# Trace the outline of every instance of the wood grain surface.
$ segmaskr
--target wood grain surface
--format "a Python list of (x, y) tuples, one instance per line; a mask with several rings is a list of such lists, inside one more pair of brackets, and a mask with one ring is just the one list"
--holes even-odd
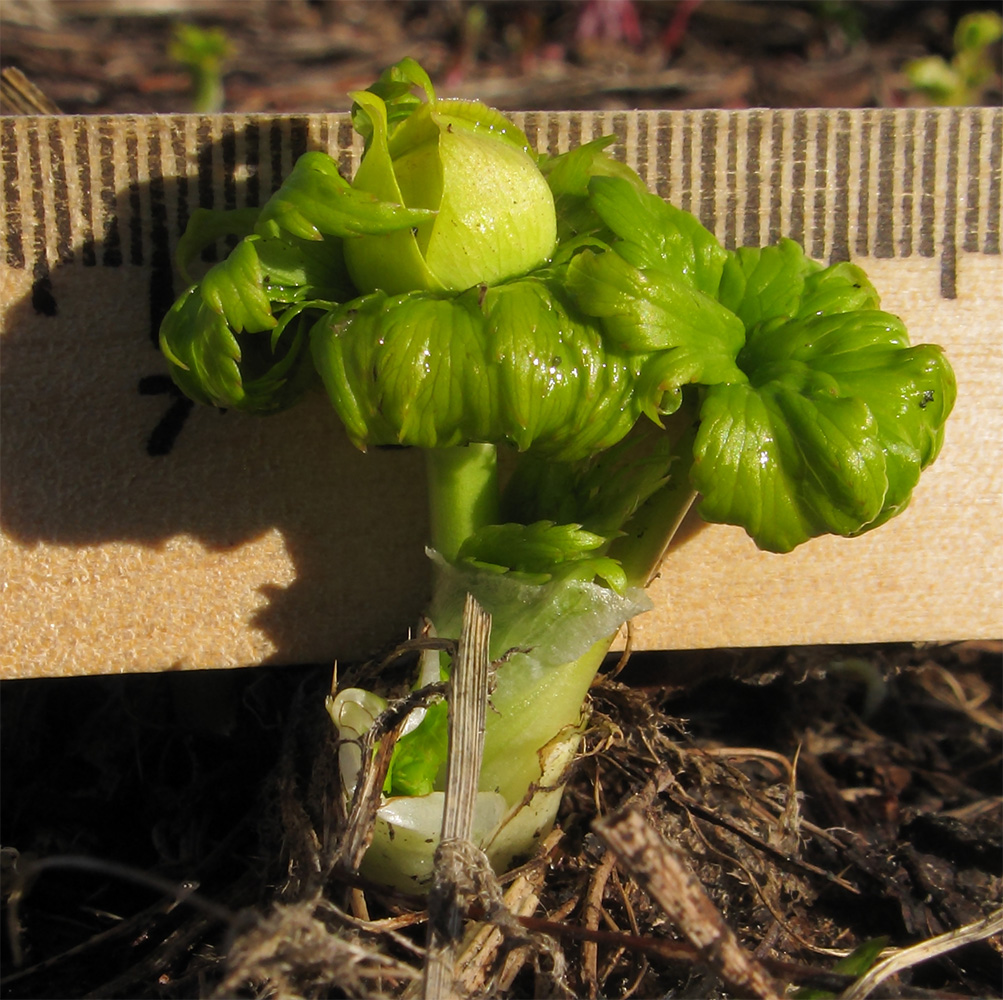
[[(0, 678), (331, 661), (362, 657), (405, 634), (427, 597), (422, 460), (411, 452), (357, 453), (348, 445), (328, 404), (320, 397), (267, 420), (191, 407), (172, 391), (154, 341), (159, 320), (180, 288), (171, 266), (172, 250), (194, 206), (236, 207), (262, 203), (304, 149), (328, 149), (351, 174), (361, 150), (345, 115), (302, 116), (16, 117), (0, 119), (3, 164), (0, 371), (0, 574), (3, 590)], [(693, 212), (729, 247), (793, 236), (818, 260), (857, 260), (871, 275), (886, 308), (906, 320), (913, 342), (940, 342), (956, 369), (960, 393), (942, 456), (924, 477), (906, 514), (860, 540), (819, 539), (784, 557), (758, 552), (739, 529), (713, 526), (684, 534), (651, 591), (656, 608), (635, 622), (635, 646), (646, 649), (991, 638), (1003, 635), (1003, 261), (1000, 255), (1003, 113), (998, 109), (526, 113), (515, 116), (538, 148), (557, 152), (608, 132), (618, 136), (613, 152), (631, 163), (660, 195)]]

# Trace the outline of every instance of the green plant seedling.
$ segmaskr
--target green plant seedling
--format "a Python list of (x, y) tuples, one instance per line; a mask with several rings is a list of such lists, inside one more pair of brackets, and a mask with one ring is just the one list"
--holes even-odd
[(995, 75), (991, 52), (1003, 36), (1003, 17), (993, 9), (966, 14), (959, 20), (954, 35), (954, 55), (949, 63), (940, 56), (930, 56), (915, 60), (906, 65), (905, 72), (911, 86), (935, 104), (946, 106), (965, 106), (979, 104), (985, 88)]
[[(367, 145), (351, 185), (324, 153), (308, 152), (260, 212), (197, 212), (180, 248), (183, 270), (207, 242), (229, 233), (240, 239), (232, 253), (184, 292), (161, 327), (161, 345), (177, 384), (199, 402), (268, 414), (291, 405), (314, 387), (326, 393), (352, 441), (361, 449), (386, 445), (420, 448), (426, 455), (431, 528), (414, 542), (426, 546), (434, 583), (428, 618), (438, 636), (458, 636), (464, 598), (470, 592), (493, 617), (492, 655), (498, 663), (488, 716), (475, 822), (476, 840), (499, 870), (530, 851), (555, 818), (563, 776), (579, 745), (589, 687), (620, 625), (651, 606), (644, 591), (681, 519), (698, 494), (704, 519), (741, 525), (762, 548), (783, 553), (822, 533), (858, 536), (903, 511), (922, 472), (938, 455), (955, 397), (955, 376), (938, 346), (911, 346), (901, 320), (881, 310), (878, 295), (860, 268), (847, 262), (823, 267), (792, 241), (727, 251), (696, 218), (647, 191), (637, 174), (605, 153), (611, 136), (554, 157), (538, 157), (523, 134), (500, 113), (476, 102), (441, 100), (419, 64), (406, 59), (354, 97), (353, 121)], [(445, 701), (414, 710), (394, 751), (364, 871), (403, 889), (427, 888), (441, 823), (447, 742)], [(354, 789), (361, 760), (359, 743), (387, 707), (387, 693), (353, 688), (336, 691), (327, 706), (342, 740), (340, 765), (346, 788)], [(449, 677), (449, 658), (438, 652), (423, 656), (417, 687)], [(685, 565), (671, 561), (661, 573), (685, 587)]]
[(232, 46), (221, 28), (204, 28), (191, 24), (180, 24), (175, 26), (168, 52), (171, 59), (184, 67), (191, 77), (192, 89), (192, 110), (198, 114), (220, 113), (224, 105), (224, 94), (222, 76), (222, 65), (232, 52)]

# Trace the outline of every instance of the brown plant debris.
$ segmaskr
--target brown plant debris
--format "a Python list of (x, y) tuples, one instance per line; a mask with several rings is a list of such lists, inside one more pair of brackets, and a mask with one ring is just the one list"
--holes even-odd
[[(674, 692), (647, 682), (653, 673), (670, 677), (681, 655), (635, 656), (620, 677), (594, 687), (591, 727), (568, 787), (559, 827), (521, 869), (496, 879), (458, 838), (452, 845), (447, 995), (463, 997), (777, 995), (804, 986), (836, 996), (936, 997), (993, 995), (1001, 970), (1000, 648), (963, 645), (929, 648), (893, 647), (764, 651), (753, 655), (764, 683), (724, 679)], [(178, 683), (191, 696), (198, 678), (145, 678), (141, 683), (13, 684), (4, 691), (4, 903), (15, 893), (14, 933), (23, 964), (4, 942), (3, 997), (419, 997), (425, 995), (429, 899), (406, 897), (367, 883), (338, 862), (352, 819), (337, 783), (334, 737), (323, 706), (324, 669), (235, 674), (235, 723), (227, 736), (184, 728), (171, 714)], [(871, 979), (857, 982), (834, 967), (854, 947), (881, 937), (889, 944)], [(645, 852), (609, 849), (626, 816)], [(851, 653), (874, 671), (829, 669)], [(114, 861), (74, 867), (70, 854)], [(883, 692), (878, 704), (866, 696), (876, 677)], [(667, 892), (652, 876), (676, 879)]]

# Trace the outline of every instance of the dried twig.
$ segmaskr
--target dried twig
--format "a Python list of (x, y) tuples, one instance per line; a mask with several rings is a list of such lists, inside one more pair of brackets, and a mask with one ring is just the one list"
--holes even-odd
[(658, 903), (698, 951), (703, 960), (719, 974), (731, 987), (764, 1000), (779, 1000), (781, 993), (763, 966), (743, 948), (686, 863), (684, 858), (653, 829), (636, 809), (629, 807), (599, 821), (593, 827), (624, 866)]
[[(616, 861), (615, 855), (611, 852), (605, 855), (597, 869), (593, 873), (585, 903), (583, 915), (584, 926), (590, 930), (597, 930), (602, 909), (602, 901), (606, 886)], [(587, 985), (589, 997), (594, 999), (598, 994), (599, 989), (598, 972), (598, 947), (595, 941), (585, 941), (582, 948), (583, 976)]]

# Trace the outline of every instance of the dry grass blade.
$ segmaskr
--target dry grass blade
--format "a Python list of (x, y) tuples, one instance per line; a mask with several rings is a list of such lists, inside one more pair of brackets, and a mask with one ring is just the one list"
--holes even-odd
[(635, 809), (627, 808), (600, 820), (593, 826), (622, 864), (658, 903), (698, 951), (702, 958), (734, 989), (762, 1000), (779, 1000), (781, 993), (761, 964), (745, 951), (680, 854), (659, 835)]
[(907, 948), (899, 950), (880, 961), (867, 973), (841, 994), (842, 1000), (862, 1000), (884, 981), (915, 965), (947, 953), (964, 945), (973, 943), (1003, 932), (1003, 908), (999, 908), (983, 919), (926, 940)]
[(57, 115), (62, 113), (57, 104), (27, 78), (23, 72), (15, 67), (6, 67), (0, 75), (0, 113), (30, 115)]
[(483, 752), (490, 663), (489, 646), (491, 619), (470, 595), (466, 596), (460, 637), (450, 682), (449, 715), (449, 742), (441, 840), (436, 852), (435, 877), (429, 900), (429, 930), (423, 989), (425, 1000), (436, 1000), (457, 995), (454, 972), (457, 947), (462, 933), (464, 914), (463, 897), (469, 893), (470, 875), (487, 868), (488, 862), (470, 842)]
[[(500, 951), (511, 942), (508, 929), (495, 922), (474, 925), (464, 938), (464, 944), (455, 966), (456, 982), (465, 995), (480, 996), (495, 993), (503, 994), (525, 962), (531, 949), (526, 946), (508, 948), (503, 966), (494, 983), (495, 990), (490, 989), (492, 972)], [(563, 835), (559, 829), (555, 829), (545, 839), (536, 858), (522, 869), (505, 892), (503, 903), (506, 910), (521, 922), (536, 912), (546, 876), (547, 866)]]

